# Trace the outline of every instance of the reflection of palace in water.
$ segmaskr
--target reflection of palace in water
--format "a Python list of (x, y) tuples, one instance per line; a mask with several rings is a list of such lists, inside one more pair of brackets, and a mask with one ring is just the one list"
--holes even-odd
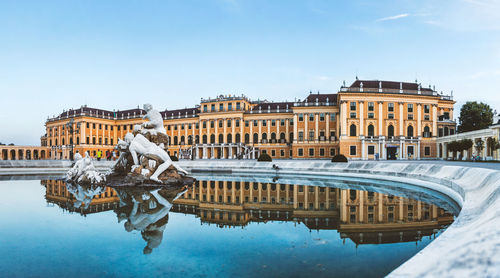
[[(197, 215), (203, 223), (215, 224), (221, 227), (229, 227), (246, 226), (251, 222), (288, 221), (303, 224), (312, 230), (338, 230), (342, 238), (349, 238), (357, 244), (403, 242), (420, 240), (420, 237), (433, 235), (444, 226), (453, 223), (453, 215), (441, 208), (421, 201), (374, 192), (329, 187), (268, 183), (229, 181), (213, 181), (199, 180), (174, 202), (171, 211)], [(72, 209), (67, 206), (74, 203), (75, 197), (66, 190), (65, 182), (60, 181), (43, 181), (47, 188), (46, 200), (71, 211), (77, 211), (83, 214), (98, 212), (117, 208), (120, 200), (115, 190), (107, 188), (101, 193), (96, 195), (87, 209)]]

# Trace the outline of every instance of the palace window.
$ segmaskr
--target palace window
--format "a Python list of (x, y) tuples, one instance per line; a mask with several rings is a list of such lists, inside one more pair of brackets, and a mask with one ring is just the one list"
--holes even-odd
[(357, 133), (356, 126), (355, 124), (351, 124), (350, 129), (350, 136), (357, 136), (356, 133)]
[(236, 109), (239, 110), (240, 110), (241, 106), (240, 108), (240, 102), (237, 102), (236, 105)]
[(272, 127), (276, 126), (276, 120), (273, 119), (271, 122), (271, 126), (274, 126)]
[[(99, 129), (102, 129), (102, 124), (99, 124)], [(64, 125), (63, 128), (64, 130)]]
[(178, 128), (178, 126), (176, 125), (174, 125), (174, 130), (177, 130)]
[(93, 129), (97, 128), (96, 127), (95, 123), (93, 123)]
[(330, 148), (330, 156), (333, 156), (331, 157), (335, 156), (335, 148)]
[(368, 114), (368, 118), (371, 119), (375, 118), (374, 117), (374, 113), (370, 112)]
[(309, 121), (314, 121), (314, 114), (310, 113), (312, 114), (309, 114)]
[(227, 127), (231, 127), (231, 120), (227, 120)]
[(335, 113), (330, 113), (330, 121), (335, 121), (336, 115)]
[(184, 130), (185, 129), (185, 125), (183, 124), (179, 125), (181, 126), (181, 130)]
[(280, 150), (280, 156), (283, 157), (285, 156), (285, 150), (281, 149), (283, 150)]
[(89, 128), (89, 123), (87, 121), (86, 126), (86, 128)]
[(219, 120), (218, 124), (219, 128), (222, 128), (223, 126), (223, 121), (221, 120)]
[(430, 120), (430, 116), (427, 114), (425, 115), (424, 116), (424, 120), (428, 120), (426, 121)]
[(320, 121), (323, 121), (321, 122), (325, 121), (325, 113), (320, 113), (320, 117), (319, 115)]
[(409, 137), (413, 137), (414, 135), (414, 129), (412, 125), (409, 125), (407, 128), (407, 136)]
[(192, 129), (192, 124), (190, 124), (192, 123), (188, 124), (188, 129)]
[(408, 146), (407, 148), (407, 152), (408, 156), (413, 156), (414, 154), (414, 146)]
[(304, 115), (301, 113), (302, 114), (298, 114), (298, 121), (300, 122), (304, 121), (303, 120)]
[(325, 156), (325, 149), (324, 148), (320, 148), (319, 150), (320, 156)]
[(429, 156), (431, 151), (430, 152), (430, 147), (428, 146), (427, 145), (424, 149), (424, 154), (425, 156)]
[(247, 119), (245, 122), (245, 127), (249, 127), (249, 122)]
[(374, 136), (374, 127), (371, 123), (369, 126), (368, 124), (368, 136)]
[(211, 112), (215, 112), (217, 110), (215, 108), (215, 104), (211, 104)]
[(413, 104), (408, 104), (407, 109), (408, 113), (413, 113)]
[(298, 139), (299, 141), (303, 141), (304, 140), (303, 136), (304, 138), (304, 132), (303, 131), (299, 131), (298, 134)]
[(262, 120), (262, 126), (267, 126), (267, 120)]
[(214, 128), (215, 127), (215, 123), (212, 119), (210, 122), (210, 128)]
[(368, 102), (368, 111), (374, 111), (374, 102)]
[(205, 128), (207, 127), (206, 122), (207, 121), (203, 121), (202, 123), (202, 127)]
[(350, 112), (350, 117), (351, 119), (355, 119), (357, 115), (356, 112)]
[(413, 119), (413, 114), (408, 114), (408, 120), (413, 120), (414, 118)]
[(309, 148), (309, 156), (314, 156), (314, 148)]
[(356, 102), (350, 102), (350, 109), (351, 111), (355, 111), (356, 109)]
[(282, 126), (285, 126), (285, 121), (283, 118), (280, 122), (281, 127)]
[(375, 146), (368, 146), (368, 155), (374, 155), (375, 153)]
[(223, 103), (222, 102), (219, 106), (219, 111), (223, 111), (224, 109)]
[(431, 134), (429, 126), (425, 126), (424, 128), (423, 137), (428, 138), (432, 136), (432, 132)]
[(394, 112), (394, 103), (388, 103), (388, 111), (390, 112)]
[(203, 112), (208, 112), (208, 108), (207, 105), (204, 105), (203, 108)]
[(394, 113), (388, 113), (388, 119), (394, 119)]
[(351, 156), (355, 156), (356, 154), (356, 146), (350, 146), (350, 154)]
[(232, 103), (228, 103), (228, 111), (231, 111), (232, 109)]
[(388, 126), (387, 132), (387, 136), (390, 137), (394, 137), (394, 127), (392, 124)]
[(303, 153), (303, 149), (302, 148), (298, 148), (298, 156), (303, 156), (304, 154)]
[(274, 157), (276, 156), (276, 152), (273, 148), (273, 150), (271, 150), (271, 156)]
[(314, 141), (314, 130), (310, 130), (309, 133), (309, 139), (307, 140)]
[(258, 126), (258, 121), (257, 120), (253, 120), (253, 126), (256, 127)]
[(430, 113), (430, 106), (426, 104), (425, 106), (424, 104), (424, 113)]
[(236, 127), (240, 127), (240, 120), (238, 119), (235, 120), (235, 125)]

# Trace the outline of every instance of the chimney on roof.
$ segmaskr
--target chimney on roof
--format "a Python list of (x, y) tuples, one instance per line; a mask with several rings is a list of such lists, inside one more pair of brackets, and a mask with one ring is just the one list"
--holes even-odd
[(363, 92), (363, 82), (360, 82), (360, 92)]
[(379, 92), (382, 92), (382, 83), (383, 82), (379, 81)]

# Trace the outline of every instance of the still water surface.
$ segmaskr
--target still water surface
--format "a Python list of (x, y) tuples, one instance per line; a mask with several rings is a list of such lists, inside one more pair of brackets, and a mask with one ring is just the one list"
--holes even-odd
[(200, 177), (198, 181), (188, 188), (175, 190), (132, 188), (87, 188), (66, 184), (59, 180), (32, 180), (0, 181), (0, 272), (2, 277), (98, 277), (106, 276), (135, 277), (179, 276), (212, 277), (255, 277), (304, 276), (325, 277), (383, 277), (427, 245), (452, 221), (457, 212), (451, 204), (432, 193), (405, 192), (400, 195), (384, 192), (361, 182), (342, 181), (326, 186), (308, 186), (307, 182), (288, 183), (247, 181), (243, 178)]

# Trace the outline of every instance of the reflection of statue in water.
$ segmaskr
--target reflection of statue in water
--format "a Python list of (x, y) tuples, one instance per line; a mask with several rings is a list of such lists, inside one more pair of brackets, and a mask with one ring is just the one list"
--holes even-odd
[(159, 179), (159, 175), (163, 173), (171, 164), (180, 172), (187, 175), (187, 172), (178, 166), (173, 163), (168, 153), (160, 147), (146, 139), (142, 134), (134, 135), (129, 133), (124, 137), (125, 141), (128, 145), (128, 150), (132, 156), (134, 165), (132, 167), (132, 172), (140, 165), (138, 155), (143, 155), (147, 157), (155, 157), (159, 158), (163, 162), (156, 168), (155, 172), (148, 178), (157, 182), (162, 183)]
[(76, 200), (73, 204), (73, 207), (76, 209), (82, 208), (87, 209), (95, 196), (100, 194), (105, 191), (105, 187), (101, 186), (87, 185), (82, 186), (81, 184), (67, 183), (66, 185), (67, 191), (71, 193)]
[(154, 135), (158, 132), (165, 134), (166, 134), (166, 131), (163, 125), (163, 120), (161, 115), (157, 110), (153, 109), (152, 105), (150, 104), (144, 104), (144, 110), (146, 110), (147, 114), (142, 118), (144, 119), (148, 119), (149, 121), (142, 124), (141, 127), (141, 133), (144, 133), (143, 134), (148, 132)]
[(121, 187), (115, 189), (120, 197), (120, 203), (119, 207), (116, 211), (119, 222), (126, 220), (124, 227), (126, 231), (130, 232), (134, 230), (140, 231), (143, 238), (148, 244), (143, 250), (144, 254), (150, 254), (154, 248), (156, 248), (161, 244), (165, 228), (168, 221), (168, 214), (172, 206), (171, 203), (185, 192), (185, 188), (174, 190), (170, 190), (163, 188), (159, 188), (152, 190), (146, 190), (138, 187), (132, 188), (125, 188)]

